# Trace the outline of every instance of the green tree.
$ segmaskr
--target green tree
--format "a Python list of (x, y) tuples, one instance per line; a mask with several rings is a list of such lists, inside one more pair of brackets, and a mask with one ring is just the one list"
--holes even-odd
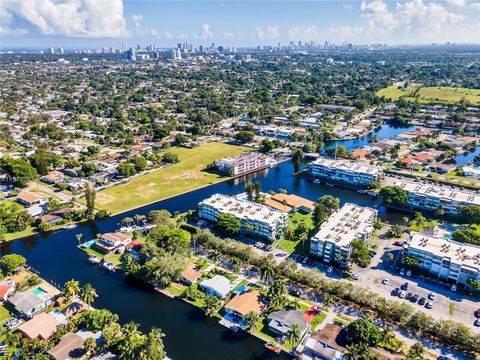
[(71, 279), (65, 283), (63, 290), (63, 295), (68, 299), (70, 299), (79, 294), (80, 290), (79, 282), (73, 279)]
[(264, 261), (260, 268), (260, 276), (262, 280), (268, 284), (273, 279), (275, 275), (275, 269), (274, 264), (270, 261), (266, 261), (265, 263)]
[(402, 188), (398, 186), (386, 186), (381, 189), (379, 194), (381, 198), (382, 204), (389, 206), (405, 206), (408, 202), (408, 195), (406, 191)]
[(87, 353), (88, 354), (92, 354), (95, 350), (97, 345), (95, 339), (91, 337), (90, 337), (85, 340), (84, 345), (85, 350)]
[(164, 359), (166, 356), (166, 354), (164, 346), (163, 339), (166, 335), (160, 329), (156, 328), (152, 328), (146, 336), (146, 340), (140, 350), (139, 355), (139, 360)]
[(360, 239), (357, 239), (352, 241), (350, 245), (352, 250), (351, 253), (351, 260), (359, 266), (363, 268), (367, 268), (371, 261), (371, 259), (369, 255), (369, 251), (368, 246), (366, 242)]
[(413, 344), (410, 348), (406, 355), (406, 360), (423, 360), (424, 358), (424, 354), (425, 350), (422, 344), (418, 343)]
[(374, 324), (370, 318), (366, 317), (355, 320), (347, 326), (347, 335), (350, 340), (354, 343), (360, 344), (364, 344), (368, 346), (375, 346), (381, 341), (382, 337), (382, 332), (380, 328)]
[(225, 214), (221, 214), (217, 217), (216, 224), (220, 231), (221, 231), (226, 234), (231, 235), (237, 234), (240, 230), (241, 226), (241, 223), (239, 219), (232, 215), (227, 213), (223, 213)]
[(96, 291), (92, 286), (92, 285), (88, 283), (82, 287), (80, 291), (80, 299), (85, 303), (89, 305), (91, 305), (94, 301), (97, 296), (98, 298), (98, 295)]
[(289, 340), (292, 347), (293, 347), (297, 344), (300, 339), (301, 333), (300, 327), (296, 324), (293, 324), (290, 330), (289, 335)]
[(245, 130), (241, 130), (235, 134), (235, 139), (242, 143), (249, 143), (253, 141), (255, 134), (253, 131)]
[(262, 319), (260, 315), (255, 312), (251, 311), (245, 315), (245, 319), (247, 324), (247, 328), (251, 333), (255, 333), (260, 327), (262, 323)]
[(175, 163), (179, 161), (179, 155), (171, 152), (167, 152), (162, 155), (162, 159), (164, 162), (171, 163)]
[(142, 156), (138, 156), (129, 160), (131, 164), (132, 163), (134, 165), (136, 172), (140, 172), (146, 169), (147, 165), (147, 160)]
[(210, 317), (213, 317), (219, 308), (221, 304), (221, 302), (217, 297), (211, 296), (207, 296), (205, 299), (205, 314)]
[(133, 164), (128, 162), (125, 162), (118, 165), (117, 170), (118, 174), (122, 177), (129, 177), (133, 175), (137, 172), (134, 165)]
[(12, 274), (14, 270), (26, 264), (26, 260), (23, 256), (15, 254), (4, 255), (0, 260), (0, 268), (3, 273), (7, 275)]
[(92, 186), (88, 185), (85, 189), (85, 196), (87, 209), (87, 213), (90, 217), (94, 214), (95, 210), (95, 203), (96, 193)]
[(405, 266), (409, 268), (413, 269), (419, 266), (420, 262), (416, 257), (407, 255), (403, 259)]

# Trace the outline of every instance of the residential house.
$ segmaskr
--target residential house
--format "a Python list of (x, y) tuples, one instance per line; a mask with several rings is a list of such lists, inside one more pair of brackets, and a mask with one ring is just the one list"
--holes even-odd
[(283, 194), (279, 193), (265, 198), (264, 204), (282, 212), (295, 212), (300, 211), (305, 213), (309, 213), (313, 211), (315, 207), (315, 203), (307, 199), (301, 197), (294, 194)]
[(57, 326), (60, 325), (56, 318), (46, 313), (41, 313), (34, 316), (33, 318), (19, 326), (18, 329), (22, 334), (25, 337), (29, 339), (34, 339), (49, 340), (53, 336), (57, 329)]
[(234, 297), (226, 304), (224, 308), (227, 313), (232, 316), (240, 319), (244, 320), (246, 315), (251, 312), (255, 313), (260, 315), (265, 308), (266, 307), (266, 303), (262, 296), (257, 290), (245, 292)]
[(131, 235), (120, 232), (116, 232), (114, 233), (106, 233), (101, 236), (100, 240), (95, 243), (95, 247), (102, 251), (107, 252), (112, 251), (121, 246), (125, 246), (130, 243), (132, 239)]
[(48, 196), (40, 193), (34, 192), (23, 192), (19, 194), (18, 195), (16, 200), (20, 203), (26, 206), (41, 205), (46, 204), (49, 198)]
[(195, 264), (190, 264), (186, 267), (185, 271), (182, 272), (181, 277), (181, 282), (182, 282), (187, 285), (191, 285), (195, 283), (199, 280), (202, 275), (202, 273), (199, 269), (199, 267)]
[(297, 309), (293, 310), (284, 310), (275, 311), (269, 314), (268, 318), (267, 318), (269, 322), (268, 326), (271, 331), (282, 336), (288, 336), (293, 326), (293, 325), (297, 325), (302, 335), (305, 333), (309, 326), (308, 322), (305, 320), (303, 312)]
[(126, 251), (128, 251), (134, 258), (138, 259), (140, 250), (144, 247), (144, 242), (143, 242), (139, 240), (133, 240), (127, 244), (126, 247)]
[(63, 221), (63, 218), (59, 216), (51, 214), (47, 214), (40, 217), (40, 221), (43, 223), (46, 223), (50, 225), (54, 225), (59, 223)]
[(346, 353), (347, 339), (347, 333), (345, 329), (338, 325), (334, 324), (326, 324), (324, 328), (319, 331), (315, 331), (296, 347), (294, 351), (295, 355), (300, 358), (311, 359), (334, 360), (343, 360), (343, 354)]
[(203, 280), (198, 286), (205, 291), (207, 295), (216, 296), (222, 299), (226, 297), (232, 289), (232, 285), (229, 279), (221, 275), (216, 275), (212, 278)]
[(12, 280), (7, 280), (5, 281), (1, 281), (0, 284), (0, 301), (2, 302), (7, 301), (8, 297), (15, 292), (15, 282)]
[(54, 170), (56, 171), (51, 171), (49, 172), (45, 175), (41, 177), (41, 180), (46, 183), (50, 184), (54, 184), (58, 183), (63, 182), (64, 178), (64, 174), (62, 172), (58, 171)]
[(83, 358), (85, 354), (84, 341), (82, 337), (75, 333), (69, 332), (61, 337), (57, 345), (48, 350), (47, 353), (52, 359), (59, 360), (75, 359), (79, 359)]

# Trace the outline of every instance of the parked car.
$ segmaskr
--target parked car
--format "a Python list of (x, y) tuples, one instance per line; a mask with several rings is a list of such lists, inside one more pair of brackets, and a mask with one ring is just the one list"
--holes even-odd
[(12, 329), (20, 325), (23, 321), (22, 319), (15, 318), (8, 320), (5, 324), (5, 325), (8, 329)]
[(430, 301), (426, 303), (425, 307), (428, 309), (432, 309), (433, 307), (433, 303)]
[(474, 323), (474, 326), (479, 326), (480, 328), (480, 319), (476, 319)]
[(452, 290), (450, 291), (456, 292), (457, 290), (457, 285), (456, 284), (452, 284), (450, 289)]
[(474, 316), (478, 318), (480, 318), (480, 308), (478, 309), (474, 312)]
[(352, 278), (354, 280), (358, 280), (359, 278), (357, 274), (353, 273), (350, 274), (350, 278)]
[(403, 276), (405, 275), (405, 270), (403, 267), (400, 271), (400, 275)]
[(410, 301), (415, 303), (419, 300), (420, 296), (418, 294), (414, 294), (411, 298)]
[(398, 295), (401, 290), (398, 288), (396, 288), (392, 290), (392, 296), (398, 296)]
[(389, 280), (390, 279), (386, 278), (382, 280), (382, 284), (384, 285), (388, 285), (389, 284)]
[(426, 299), (425, 297), (421, 297), (418, 301), (419, 306), (420, 305), (424, 305), (426, 303)]
[(408, 290), (409, 286), (408, 282), (405, 282), (405, 283), (401, 285), (401, 289), (404, 290)]
[(433, 293), (429, 293), (428, 295), (428, 299), (432, 300), (433, 302), (435, 299), (435, 294)]
[(393, 244), (393, 245), (398, 246), (403, 246), (403, 242), (399, 241), (395, 241)]
[(398, 298), (405, 298), (406, 292), (407, 291), (401, 290), (398, 296), (400, 297)]
[(409, 277), (413, 274), (412, 273), (411, 270), (407, 270), (406, 272), (406, 276)]
[(333, 267), (331, 266), (330, 265), (327, 269), (327, 273), (332, 273), (333, 271)]
[(446, 356), (442, 356), (444, 355), (440, 356), (436, 359), (439, 360), (452, 360), (450, 357)]
[(413, 294), (411, 293), (407, 293), (407, 295), (405, 297), (406, 300), (410, 300), (413, 296)]

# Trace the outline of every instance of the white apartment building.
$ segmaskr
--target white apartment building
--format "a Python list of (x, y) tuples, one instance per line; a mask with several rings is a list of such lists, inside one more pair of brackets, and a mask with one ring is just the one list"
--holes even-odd
[(381, 178), (383, 171), (380, 167), (374, 166), (368, 164), (345, 160), (338, 160), (325, 158), (321, 157), (311, 163), (309, 167), (311, 176), (318, 177), (330, 180), (356, 185), (365, 185), (369, 182), (377, 182)]
[(200, 218), (212, 221), (216, 221), (218, 216), (225, 213), (231, 214), (241, 221), (241, 231), (247, 233), (268, 239), (272, 241), (276, 238), (282, 235), (284, 229), (288, 222), (288, 214), (286, 213), (274, 210), (267, 206), (253, 202), (247, 200), (245, 194), (236, 197), (219, 194), (215, 194), (204, 200), (198, 204), (198, 213)]
[(222, 172), (234, 176), (240, 175), (255, 171), (269, 167), (272, 163), (273, 159), (266, 155), (260, 153), (254, 152), (248, 152), (236, 156), (225, 158), (215, 161), (215, 166)]
[(434, 185), (422, 183), (416, 183), (411, 181), (394, 179), (395, 180), (388, 179), (387, 184), (400, 187), (406, 191), (408, 195), (408, 206), (412, 208), (434, 211), (442, 205), (446, 214), (455, 216), (458, 215), (460, 206), (464, 206), (473, 205), (480, 206), (480, 195), (457, 188), (451, 187)]
[(378, 211), (374, 209), (360, 206), (350, 203), (346, 203), (343, 207), (331, 215), (328, 220), (323, 223), (317, 233), (311, 240), (310, 253), (327, 263), (334, 262), (339, 262), (341, 266), (346, 266), (351, 253), (351, 242), (358, 239), (369, 241), (374, 230), (373, 223), (376, 220)]
[(404, 254), (410, 256), (417, 258), (420, 262), (419, 267), (430, 272), (438, 277), (450, 280), (458, 283), (465, 284), (469, 278), (480, 281), (480, 247), (472, 245), (455, 242), (439, 236), (425, 234), (416, 232), (412, 232), (410, 240), (404, 246)]

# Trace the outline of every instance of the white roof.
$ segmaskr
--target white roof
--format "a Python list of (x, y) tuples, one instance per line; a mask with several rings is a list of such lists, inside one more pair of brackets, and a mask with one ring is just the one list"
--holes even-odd
[(312, 240), (317, 240), (331, 242), (340, 247), (347, 247), (354, 240), (358, 238), (363, 234), (369, 233), (373, 233), (373, 221), (376, 215), (377, 210), (370, 208), (360, 206), (350, 203), (346, 203), (341, 209), (331, 215), (328, 220), (321, 225), (319, 230)]
[(385, 178), (389, 185), (401, 186), (405, 191), (426, 196), (437, 198), (448, 201), (452, 201), (461, 202), (467, 204), (476, 205), (480, 206), (480, 196), (472, 192), (465, 191), (455, 187), (449, 187), (445, 186), (443, 187), (435, 185), (422, 183), (417, 183), (409, 181), (395, 179), (392, 183), (391, 178)]
[(231, 284), (229, 279), (223, 276), (219, 275), (215, 275), (213, 278), (204, 280), (200, 283), (201, 288), (202, 287), (211, 289), (217, 293), (223, 296), (225, 296), (230, 292), (231, 288)]
[(374, 166), (364, 163), (358, 162), (339, 159), (340, 160), (331, 159), (320, 157), (310, 164), (314, 166), (317, 165), (331, 168), (335, 168), (353, 172), (358, 173), (377, 175), (381, 173), (382, 169), (378, 166)]
[(412, 232), (408, 247), (411, 249), (415, 249), (419, 251), (430, 253), (441, 258), (450, 258), (452, 263), (470, 267), (480, 269), (480, 247), (469, 244), (455, 242), (439, 236), (429, 235), (422, 233)]

